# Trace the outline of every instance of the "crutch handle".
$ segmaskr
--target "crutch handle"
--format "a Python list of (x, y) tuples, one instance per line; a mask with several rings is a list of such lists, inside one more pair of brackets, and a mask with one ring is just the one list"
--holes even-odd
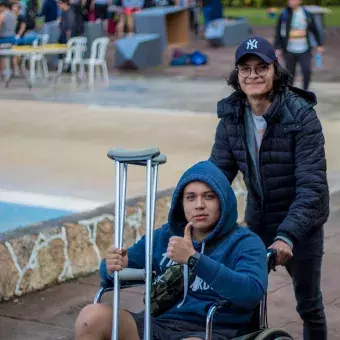
[(143, 281), (145, 280), (145, 276), (146, 274), (144, 269), (137, 269), (129, 268), (125, 268), (119, 272), (119, 280), (122, 281)]
[[(152, 166), (165, 164), (167, 161), (167, 159), (165, 155), (164, 154), (160, 154), (160, 155), (152, 159)], [(144, 166), (146, 166), (146, 161), (133, 161), (129, 164)]]
[(117, 149), (119, 148), (115, 149), (110, 149), (107, 154), (108, 157), (113, 160), (116, 161), (123, 163), (134, 164), (140, 162), (145, 162), (156, 157), (160, 155), (160, 150), (157, 148), (141, 149), (131, 150)]

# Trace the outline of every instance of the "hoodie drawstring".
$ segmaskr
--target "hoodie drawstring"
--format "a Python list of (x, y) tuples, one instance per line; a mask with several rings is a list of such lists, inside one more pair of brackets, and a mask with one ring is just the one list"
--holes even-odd
[[(183, 265), (184, 286), (184, 296), (182, 300), (177, 306), (177, 308), (180, 308), (184, 303), (186, 299), (189, 287), (189, 270), (187, 265)], [(205, 243), (202, 243), (201, 251), (202, 255), (204, 253)], [(196, 282), (197, 277), (196, 275), (195, 280)]]

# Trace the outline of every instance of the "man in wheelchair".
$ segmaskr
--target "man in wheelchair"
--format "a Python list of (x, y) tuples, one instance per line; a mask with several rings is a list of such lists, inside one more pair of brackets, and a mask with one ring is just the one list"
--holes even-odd
[[(183, 268), (183, 294), (163, 311), (152, 315), (151, 324), (153, 339), (168, 340), (198, 340), (205, 339), (205, 324), (208, 308), (218, 300), (226, 300), (230, 302), (229, 307), (223, 307), (215, 317), (212, 340), (225, 340), (234, 338), (245, 333), (253, 314), (254, 309), (262, 299), (266, 291), (268, 278), (267, 255), (266, 249), (260, 238), (248, 229), (237, 226), (237, 203), (233, 190), (223, 173), (211, 162), (205, 161), (197, 164), (186, 171), (180, 180), (174, 193), (167, 223), (154, 231), (153, 269), (159, 276), (169, 268)], [(111, 339), (112, 326), (112, 307), (102, 304), (91, 304), (82, 309), (75, 324), (75, 340)], [(111, 247), (106, 254), (106, 270), (104, 274), (107, 280), (113, 279), (113, 273), (127, 267), (141, 269), (145, 266), (145, 241), (144, 237), (127, 250)], [(134, 340), (143, 339), (144, 329), (144, 312), (136, 313), (120, 310), (119, 319), (119, 339)]]

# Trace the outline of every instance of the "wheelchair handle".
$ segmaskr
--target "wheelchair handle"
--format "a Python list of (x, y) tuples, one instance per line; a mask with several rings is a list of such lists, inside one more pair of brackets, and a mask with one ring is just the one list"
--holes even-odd
[(273, 270), (275, 271), (276, 261), (277, 251), (274, 249), (267, 249), (267, 253), (268, 269), (269, 273), (272, 269)]

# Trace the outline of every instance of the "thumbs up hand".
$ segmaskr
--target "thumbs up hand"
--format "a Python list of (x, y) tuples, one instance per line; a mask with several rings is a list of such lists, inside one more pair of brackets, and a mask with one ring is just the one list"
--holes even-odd
[(180, 237), (176, 236), (171, 237), (168, 244), (167, 253), (167, 257), (179, 264), (187, 264), (189, 257), (196, 252), (193, 246), (191, 233), (192, 227), (192, 223), (190, 222), (186, 225), (184, 233), (184, 237)]

